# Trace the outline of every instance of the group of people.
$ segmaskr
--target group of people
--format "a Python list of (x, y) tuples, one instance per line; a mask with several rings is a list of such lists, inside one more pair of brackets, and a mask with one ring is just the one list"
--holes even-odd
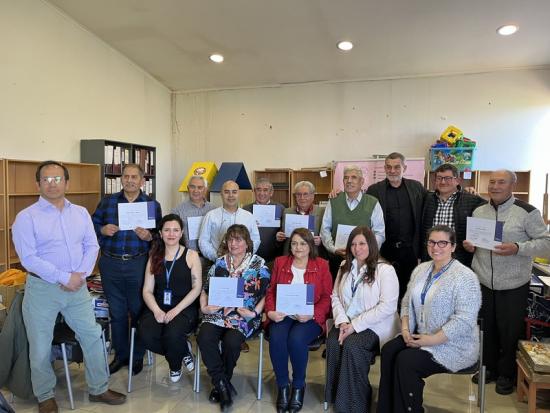
[[(373, 392), (367, 375), (376, 355), (381, 353), (381, 375), (378, 397), (378, 413), (422, 411), (424, 377), (443, 372), (453, 372), (472, 366), (477, 360), (479, 352), (478, 316), (484, 319), (487, 380), (497, 380), (496, 391), (502, 394), (512, 393), (515, 374), (515, 349), (522, 332), (533, 256), (550, 256), (550, 238), (538, 209), (513, 197), (515, 174), (505, 170), (493, 172), (489, 181), (489, 202), (461, 188), (457, 169), (448, 163), (435, 170), (435, 191), (429, 193), (419, 182), (405, 178), (406, 160), (400, 153), (391, 153), (385, 160), (386, 179), (363, 190), (364, 179), (360, 167), (348, 166), (343, 173), (344, 191), (332, 197), (324, 208), (314, 204), (315, 188), (311, 182), (301, 181), (294, 186), (295, 207), (274, 206), (281, 215), (281, 228), (257, 226), (252, 204), (239, 208), (239, 185), (227, 180), (221, 190), (222, 206), (217, 208), (207, 201), (207, 181), (201, 176), (192, 176), (188, 183), (189, 198), (163, 217), (160, 205), (140, 191), (144, 178), (140, 165), (126, 164), (122, 172), (122, 191), (102, 199), (92, 217), (64, 197), (69, 181), (68, 169), (56, 161), (46, 161), (37, 168), (36, 180), (40, 195), (38, 202), (19, 213), (13, 226), (14, 245), (29, 276), (22, 312), (28, 332), (33, 390), (42, 413), (58, 412), (54, 397), (55, 377), (49, 364), (49, 351), (56, 315), (60, 312), (75, 331), (83, 349), (90, 400), (115, 404), (123, 403), (126, 396), (108, 389), (107, 371), (101, 363), (101, 332), (93, 317), (84, 280), (91, 272), (100, 250), (99, 268), (110, 309), (114, 358), (109, 367), (112, 374), (129, 363), (129, 326), (137, 327), (133, 371), (137, 375), (142, 369), (145, 348), (166, 356), (171, 382), (179, 381), (183, 367), (192, 371), (194, 363), (188, 336), (198, 328), (197, 342), (213, 386), (208, 399), (226, 410), (237, 393), (230, 379), (247, 338), (254, 336), (263, 325), (269, 340), (270, 354), (278, 389), (276, 404), (277, 412), (297, 412), (303, 407), (309, 344), (326, 335), (327, 378), (325, 399), (333, 403), (337, 412), (369, 411)], [(277, 312), (277, 286), (283, 284), (313, 285), (313, 315)], [(502, 243), (492, 250), (476, 247), (466, 239), (466, 221), (469, 216), (504, 221)], [(118, 205), (130, 202), (151, 202), (154, 207), (157, 229), (119, 230)], [(208, 304), (209, 288), (213, 277), (241, 277), (244, 291), (242, 307), (220, 307)], [(272, 204), (273, 186), (267, 179), (258, 179), (254, 186), (255, 204)], [(309, 228), (296, 228), (288, 237), (283, 230), (285, 218), (290, 214), (311, 215)], [(345, 245), (335, 244), (340, 225), (354, 226)]]

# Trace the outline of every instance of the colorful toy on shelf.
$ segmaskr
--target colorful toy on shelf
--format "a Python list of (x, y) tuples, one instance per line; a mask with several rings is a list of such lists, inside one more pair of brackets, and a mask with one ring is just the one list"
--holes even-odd
[(462, 131), (455, 126), (449, 125), (441, 135), (439, 139), (430, 147), (430, 163), (432, 171), (442, 164), (446, 163), (453, 164), (459, 171), (469, 170), (473, 169), (473, 164), (474, 152), (476, 148), (476, 142), (464, 136)]
[(449, 125), (440, 136), (440, 140), (447, 142), (452, 146), (454, 146), (457, 140), (461, 139), (463, 135), (463, 133), (460, 129), (455, 126), (451, 125)]

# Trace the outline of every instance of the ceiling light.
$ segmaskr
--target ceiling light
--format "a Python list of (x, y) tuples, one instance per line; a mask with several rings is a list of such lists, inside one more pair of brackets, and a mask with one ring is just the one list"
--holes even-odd
[(348, 51), (352, 49), (353, 47), (353, 43), (349, 41), (340, 41), (337, 45), (338, 49), (342, 50), (343, 51)]
[(224, 59), (223, 55), (219, 54), (213, 54), (209, 57), (212, 62), (217, 63), (221, 63), (225, 60)]
[(514, 25), (505, 25), (503, 26), (502, 26), (497, 29), (497, 33), (503, 36), (506, 36), (511, 35), (517, 32), (518, 28), (518, 26)]

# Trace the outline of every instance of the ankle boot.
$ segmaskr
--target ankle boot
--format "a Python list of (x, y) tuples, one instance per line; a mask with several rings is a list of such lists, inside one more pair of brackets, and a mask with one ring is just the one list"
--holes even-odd
[(287, 412), (289, 407), (290, 393), (290, 385), (286, 384), (288, 385), (281, 387), (279, 387), (278, 392), (276, 403), (277, 413), (285, 413)]
[(298, 388), (292, 387), (291, 395), (289, 403), (289, 413), (295, 413), (299, 412), (302, 408), (303, 406), (303, 402), (305, 391), (305, 386), (302, 388)]
[(219, 399), (220, 407), (221, 411), (225, 411), (225, 409), (231, 406), (233, 401), (232, 400), (231, 391), (226, 381), (226, 380), (223, 379), (216, 383), (216, 387), (219, 393)]

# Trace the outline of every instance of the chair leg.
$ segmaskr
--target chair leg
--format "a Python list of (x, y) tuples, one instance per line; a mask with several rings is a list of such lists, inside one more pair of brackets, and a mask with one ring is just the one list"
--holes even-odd
[(200, 375), (201, 357), (200, 350), (198, 345), (197, 343), (196, 356), (196, 362), (194, 374), (194, 389), (193, 387), (194, 392), (199, 393), (200, 391)]
[(65, 373), (69, 398), (70, 402), (71, 410), (75, 410), (74, 403), (70, 374), (68, 365), (68, 361), (65, 343), (61, 343), (61, 347), (63, 359)]
[(128, 368), (128, 386), (127, 391), (129, 394), (132, 390), (132, 382), (133, 364), (134, 346), (135, 334), (136, 330), (133, 326), (131, 329), (130, 350)]
[(147, 364), (151, 366), (154, 362), (154, 358), (153, 353), (149, 350), (146, 351), (147, 357)]
[(481, 370), (479, 377), (479, 384), (480, 382), (479, 391), (479, 401), (480, 413), (484, 413), (485, 405), (485, 388), (486, 370), (486, 366), (482, 365)]
[(109, 365), (108, 360), (108, 355), (107, 351), (106, 344), (105, 330), (102, 330), (102, 335), (101, 335), (103, 347), (104, 360), (105, 362), (107, 377), (110, 377)]
[[(327, 392), (328, 383), (327, 379), (328, 369), (328, 355), (326, 355), (325, 360), (325, 374), (324, 393), (324, 400), (323, 407), (325, 411), (327, 411), (329, 407), (329, 403), (326, 396)], [(325, 348), (326, 350), (326, 346), (325, 344)]]
[(263, 377), (262, 379), (263, 365), (263, 352), (264, 338), (264, 334), (262, 330), (259, 334), (259, 352), (258, 367), (257, 390), (257, 400), (261, 400), (262, 396), (262, 383)]

